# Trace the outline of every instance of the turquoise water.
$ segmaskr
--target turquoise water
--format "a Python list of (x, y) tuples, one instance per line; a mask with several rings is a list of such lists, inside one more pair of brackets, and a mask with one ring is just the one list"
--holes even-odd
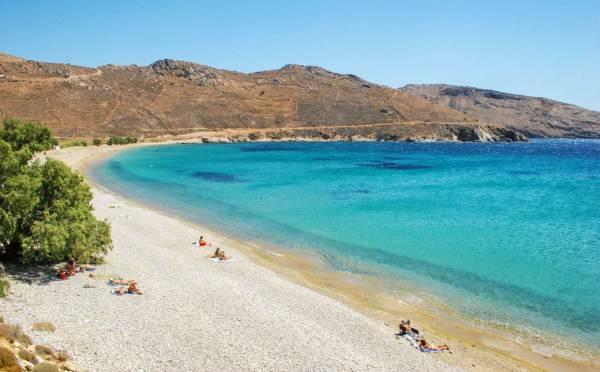
[(317, 251), (332, 269), (358, 272), (383, 273), (408, 280), (442, 298), (459, 310), (480, 318), (536, 329), (548, 329), (577, 340), (600, 344), (600, 141), (540, 140), (528, 143), (484, 144), (446, 143), (260, 143), (213, 145), (175, 145), (144, 147), (122, 152), (95, 167), (92, 176), (108, 188), (243, 238), (265, 241), (285, 248)]

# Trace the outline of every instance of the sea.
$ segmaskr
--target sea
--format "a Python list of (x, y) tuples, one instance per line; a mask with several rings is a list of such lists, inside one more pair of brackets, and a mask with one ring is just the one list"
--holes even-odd
[(272, 142), (227, 144), (182, 144), (147, 146), (123, 151), (94, 166), (90, 172), (94, 180), (106, 188), (241, 239), (263, 242), (292, 251), (305, 251), (319, 256), (329, 270), (395, 278), (439, 299), (455, 310), (477, 319), (540, 332), (549, 330), (560, 339), (600, 350), (600, 140), (549, 139), (515, 143)]

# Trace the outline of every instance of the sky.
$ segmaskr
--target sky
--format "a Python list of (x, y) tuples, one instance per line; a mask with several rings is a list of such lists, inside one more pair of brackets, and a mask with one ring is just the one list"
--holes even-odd
[(396, 88), (411, 83), (440, 83), (464, 85), (556, 99), (600, 111), (600, 0), (446, 1), (423, 0), (405, 1), (311, 1), (249, 1), (158, 1), (150, 0), (88, 1), (0, 0), (0, 51), (28, 59), (91, 66), (107, 64), (131, 64), (146, 65), (163, 58), (179, 59), (242, 72), (276, 69), (288, 63), (320, 66), (336, 72), (354, 74), (373, 82)]

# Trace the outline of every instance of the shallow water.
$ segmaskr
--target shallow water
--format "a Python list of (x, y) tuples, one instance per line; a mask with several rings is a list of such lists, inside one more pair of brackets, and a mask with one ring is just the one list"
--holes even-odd
[(285, 248), (318, 251), (330, 267), (337, 270), (397, 276), (439, 297), (456, 309), (481, 319), (532, 329), (551, 329), (571, 339), (600, 345), (600, 140), (540, 140), (527, 143), (466, 144), (462, 143), (260, 143), (213, 145), (176, 145), (143, 147), (119, 153), (93, 169), (93, 177), (108, 188), (242, 238), (265, 241)]

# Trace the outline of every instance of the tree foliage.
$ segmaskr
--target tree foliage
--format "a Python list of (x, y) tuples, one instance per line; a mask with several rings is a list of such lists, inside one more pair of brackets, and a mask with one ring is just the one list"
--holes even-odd
[(106, 222), (97, 220), (93, 215), (91, 203), (92, 195), (82, 176), (61, 162), (49, 159), (44, 162), (31, 159), (35, 153), (51, 148), (56, 142), (49, 130), (39, 124), (21, 123), (13, 118), (5, 121), (4, 128), (0, 130), (0, 254), (5, 259), (16, 259), (25, 263), (32, 262), (58, 262), (70, 257), (87, 262), (98, 258), (107, 252), (111, 245), (110, 228)]
[(17, 152), (19, 157), (24, 156), (23, 160), (28, 160), (34, 153), (47, 150), (58, 144), (58, 142), (52, 135), (50, 129), (41, 124), (37, 123), (22, 123), (18, 120), (13, 118), (9, 118), (4, 121), (4, 126), (0, 133), (0, 140), (4, 141), (10, 145), (13, 151)]
[(122, 136), (111, 136), (107, 142), (108, 145), (121, 145), (137, 143), (138, 139), (136, 137)]

